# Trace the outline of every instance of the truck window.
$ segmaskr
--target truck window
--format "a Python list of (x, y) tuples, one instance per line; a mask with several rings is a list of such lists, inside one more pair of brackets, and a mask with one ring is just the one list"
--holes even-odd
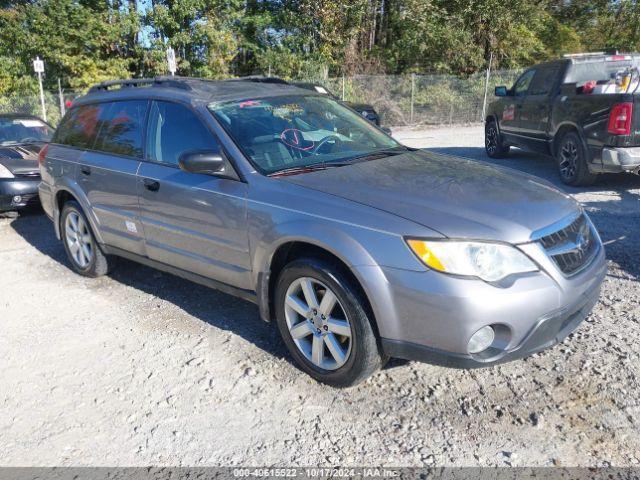
[(525, 72), (516, 82), (513, 88), (514, 95), (519, 96), (526, 95), (532, 80), (536, 72), (537, 71), (532, 69)]
[(549, 67), (545, 68), (537, 69), (535, 76), (531, 82), (528, 94), (531, 95), (545, 95), (549, 94), (557, 79), (559, 71), (559, 67)]

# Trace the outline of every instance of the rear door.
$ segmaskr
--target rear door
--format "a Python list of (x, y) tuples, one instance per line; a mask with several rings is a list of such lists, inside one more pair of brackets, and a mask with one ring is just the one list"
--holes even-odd
[(138, 217), (139, 210), (136, 188), (136, 174), (141, 162), (143, 151), (143, 129), (148, 102), (144, 100), (128, 100), (88, 105), (82, 114), (87, 129), (97, 131), (92, 145), (81, 157), (77, 173), (78, 183), (87, 197), (97, 218), (103, 239), (108, 245), (139, 254), (144, 254), (144, 237)]
[(178, 165), (179, 156), (186, 151), (197, 150), (221, 151), (218, 142), (198, 114), (189, 106), (171, 102), (155, 101), (151, 105), (147, 129), (146, 157), (138, 173), (138, 189), (142, 224), (144, 228), (147, 254), (151, 259), (241, 288), (251, 288), (249, 250), (246, 209), (247, 183), (209, 175), (190, 173), (181, 170)]
[(550, 125), (551, 103), (551, 98), (557, 89), (560, 73), (560, 65), (546, 65), (537, 68), (526, 94), (521, 98), (519, 110), (520, 111), (518, 128), (520, 134), (524, 136), (528, 147), (534, 150), (546, 152), (547, 148), (547, 138)]

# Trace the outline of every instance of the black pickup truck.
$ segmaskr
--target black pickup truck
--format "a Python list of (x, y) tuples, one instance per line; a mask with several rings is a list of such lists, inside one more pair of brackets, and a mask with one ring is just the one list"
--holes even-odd
[(640, 175), (640, 54), (570, 54), (561, 59), (537, 65), (525, 71), (510, 89), (503, 86), (495, 88), (495, 95), (499, 98), (490, 105), (485, 121), (485, 149), (490, 158), (499, 158), (508, 155), (511, 145), (551, 155), (556, 159), (561, 179), (564, 183), (575, 186), (592, 184), (600, 173), (632, 172)]

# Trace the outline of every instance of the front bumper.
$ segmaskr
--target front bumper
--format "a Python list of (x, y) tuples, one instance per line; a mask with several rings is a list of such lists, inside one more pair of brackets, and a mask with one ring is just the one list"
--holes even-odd
[[(542, 271), (519, 277), (506, 287), (500, 288), (481, 281), (461, 278), (430, 271), (417, 272), (387, 268), (382, 269), (386, 281), (379, 292), (368, 292), (377, 318), (383, 351), (389, 356), (460, 368), (474, 368), (492, 365), (524, 357), (550, 347), (559, 342), (576, 329), (597, 303), (601, 284), (606, 274), (605, 249), (601, 249), (585, 270), (571, 277), (566, 277), (558, 271), (553, 272), (549, 263)], [(492, 325), (496, 331), (496, 340), (490, 348), (478, 354), (467, 354), (468, 341), (475, 332), (487, 325)], [(362, 275), (367, 267), (360, 267)]]
[(23, 179), (19, 178), (0, 179), (0, 211), (6, 211), (13, 210), (39, 204), (38, 186), (40, 183), (40, 177), (35, 178)]
[(631, 172), (638, 173), (640, 166), (640, 147), (605, 147), (602, 152), (602, 160), (603, 170), (614, 173), (623, 172)]

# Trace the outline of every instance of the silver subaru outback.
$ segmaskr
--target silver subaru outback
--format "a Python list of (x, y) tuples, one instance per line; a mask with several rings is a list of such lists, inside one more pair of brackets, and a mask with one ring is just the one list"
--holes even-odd
[(345, 106), (329, 98), (280, 82), (260, 80), (212, 81), (163, 77), (99, 84), (75, 102), (58, 127), (52, 142), (40, 153), (41, 173), (40, 197), (75, 271), (93, 278), (107, 273), (118, 255), (255, 302), (264, 321), (275, 321), (296, 364), (316, 380), (340, 387), (355, 385), (381, 368), (390, 356), (464, 368), (487, 366), (526, 356), (556, 344), (575, 329), (595, 305), (605, 273), (604, 248), (593, 224), (577, 202), (543, 180), (508, 169), (407, 148)]

